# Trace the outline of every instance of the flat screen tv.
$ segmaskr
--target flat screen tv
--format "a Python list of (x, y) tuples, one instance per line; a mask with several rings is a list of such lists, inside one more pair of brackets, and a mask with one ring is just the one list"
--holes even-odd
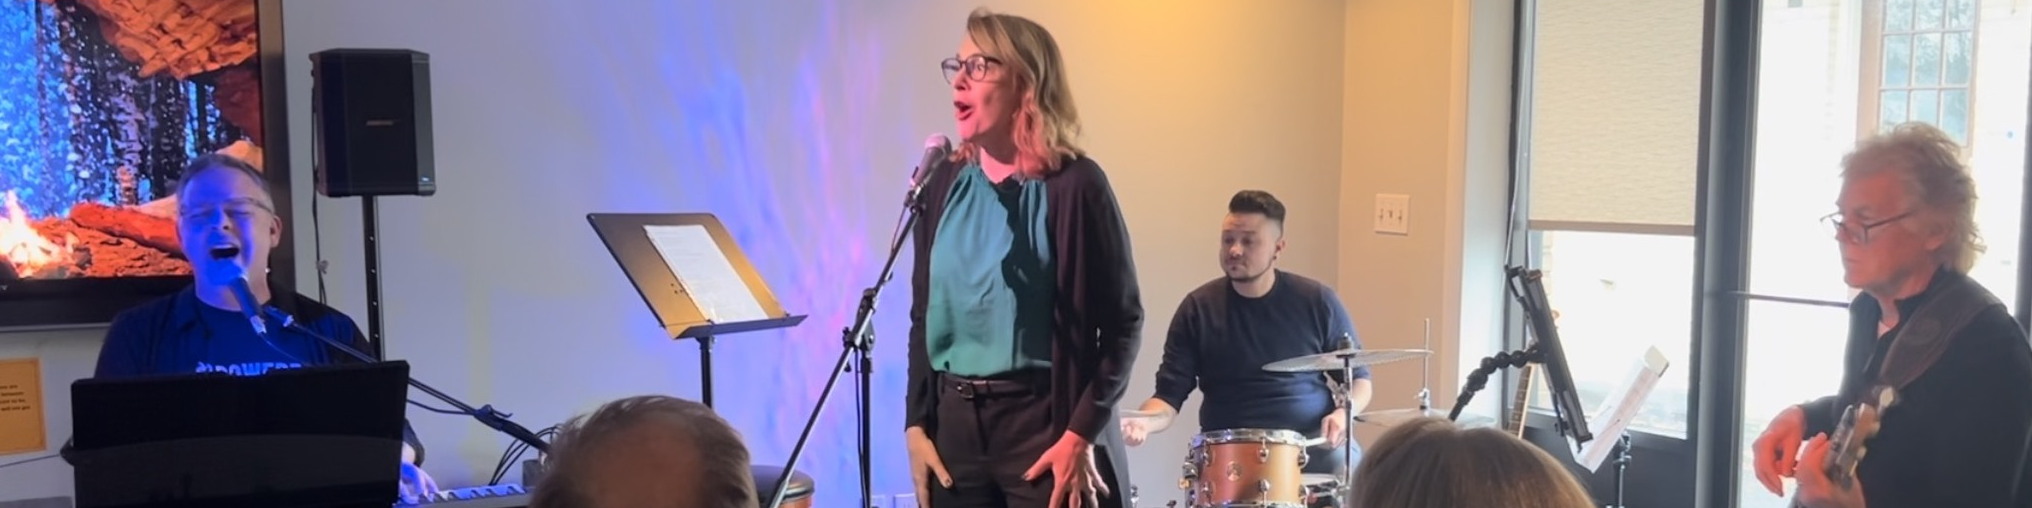
[[(250, 160), (268, 176), (279, 214), (286, 221), (291, 209), (283, 78), (280, 0), (0, 0), (0, 330), (102, 324), (126, 308), (182, 289), (190, 282), (190, 267), (177, 246), (174, 186), (185, 162), (203, 153), (224, 152)], [(282, 244), (275, 252), (271, 282), (281, 289), (294, 288), (291, 230), (285, 226)]]

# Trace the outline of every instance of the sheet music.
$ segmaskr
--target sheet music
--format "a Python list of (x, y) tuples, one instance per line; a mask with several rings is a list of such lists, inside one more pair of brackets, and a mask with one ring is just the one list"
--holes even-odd
[(1632, 369), (1619, 389), (1604, 400), (1603, 405), (1592, 417), (1590, 430), (1594, 439), (1572, 451), (1575, 460), (1592, 472), (1597, 470), (1611, 453), (1652, 390), (1659, 383), (1670, 363), (1656, 347), (1650, 347)]
[(698, 225), (668, 226), (650, 225), (644, 227), (645, 232), (681, 285), (699, 307), (707, 320), (717, 323), (732, 323), (761, 320), (769, 317), (753, 293), (705, 227)]

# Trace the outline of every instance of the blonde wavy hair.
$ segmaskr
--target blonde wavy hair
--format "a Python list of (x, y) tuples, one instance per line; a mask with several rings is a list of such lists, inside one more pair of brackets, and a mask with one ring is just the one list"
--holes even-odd
[(1913, 122), (1897, 125), (1889, 132), (1864, 139), (1842, 161), (1842, 177), (1847, 180), (1878, 174), (1884, 171), (1897, 171), (1917, 209), (1917, 221), (1906, 221), (1908, 228), (1927, 228), (1946, 233), (1948, 241), (1933, 254), (1938, 264), (1964, 274), (1970, 271), (1978, 258), (1986, 249), (1975, 220), (1975, 208), (1978, 198), (1970, 169), (1964, 161), (1964, 149), (1942, 130), (1926, 123)]
[[(1018, 168), (1026, 177), (1038, 177), (1057, 171), (1064, 158), (1084, 154), (1076, 142), (1081, 129), (1077, 112), (1058, 45), (1052, 35), (1038, 23), (1023, 17), (997, 13), (982, 8), (974, 10), (967, 20), (967, 34), (984, 54), (998, 60), (1011, 85), (1016, 86), (1021, 97), (1011, 128), (1018, 153)], [(974, 162), (980, 148), (971, 142), (962, 142), (951, 158), (956, 162)]]
[(1594, 508), (1593, 501), (1571, 472), (1549, 454), (1518, 438), (1491, 428), (1465, 429), (1441, 418), (1421, 418), (1401, 425), (1385, 433), (1365, 453), (1354, 478), (1352, 508), (1484, 507), (1541, 508)]

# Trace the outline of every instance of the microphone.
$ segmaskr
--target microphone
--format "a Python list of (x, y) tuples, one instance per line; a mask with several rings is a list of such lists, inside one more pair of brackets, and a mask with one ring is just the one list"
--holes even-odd
[[(244, 267), (236, 263), (232, 263), (234, 271), (230, 284), (230, 288), (239, 305), (241, 313), (247, 318), (256, 334), (264, 337), (268, 336), (268, 329), (258, 310), (258, 300), (253, 293)], [(210, 254), (214, 260), (229, 260), (239, 255), (241, 249), (237, 247), (220, 247), (211, 249)]]
[(906, 204), (913, 207), (917, 205), (924, 185), (934, 176), (933, 172), (947, 165), (945, 160), (949, 155), (952, 149), (950, 140), (943, 134), (932, 134), (925, 140), (925, 151), (920, 163), (915, 169), (910, 180), (908, 192), (906, 196)]

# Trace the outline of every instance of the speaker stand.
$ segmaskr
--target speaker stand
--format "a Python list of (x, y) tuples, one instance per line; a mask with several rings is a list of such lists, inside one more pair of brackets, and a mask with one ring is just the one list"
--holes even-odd
[(361, 196), (364, 254), (368, 328), (366, 332), (376, 359), (386, 359), (383, 335), (381, 292), (380, 250), (378, 240), (378, 216), (376, 196), (370, 194)]

